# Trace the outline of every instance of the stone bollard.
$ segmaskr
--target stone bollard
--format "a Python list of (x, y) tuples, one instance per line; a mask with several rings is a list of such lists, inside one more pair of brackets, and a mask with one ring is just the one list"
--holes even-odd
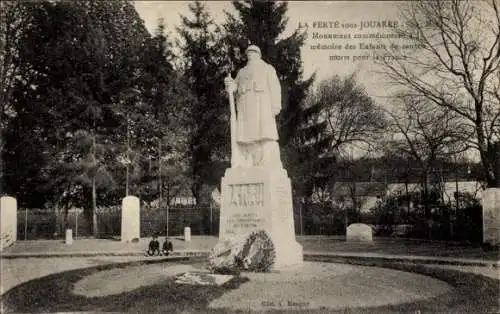
[(66, 231), (65, 244), (70, 245), (73, 243), (72, 230), (73, 229), (67, 229)]
[(140, 239), (140, 202), (138, 197), (132, 196), (128, 196), (123, 199), (122, 204), (122, 209), (121, 232), (121, 242), (129, 243)]
[(8, 196), (4, 196), (0, 198), (0, 250), (4, 249), (15, 243), (17, 239), (17, 201), (15, 198)]
[(484, 190), (482, 194), (483, 222), (483, 243), (487, 244), (491, 246), (498, 246), (500, 243), (500, 188), (489, 188)]
[(184, 230), (184, 239), (186, 242), (190, 242), (191, 240), (191, 231), (190, 227), (185, 227)]

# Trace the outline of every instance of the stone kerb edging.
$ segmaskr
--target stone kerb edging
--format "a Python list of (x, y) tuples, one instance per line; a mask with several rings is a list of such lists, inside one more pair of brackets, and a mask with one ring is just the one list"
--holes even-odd
[(9, 253), (1, 254), (0, 258), (10, 259), (23, 258), (50, 258), (59, 257), (63, 258), (80, 257), (111, 256), (142, 256), (146, 259), (169, 259), (176, 258), (199, 257), (203, 257), (208, 256), (208, 251), (179, 251), (171, 253), (167, 256), (148, 256), (146, 257), (144, 252), (133, 251), (129, 252), (125, 251), (110, 251), (106, 252), (45, 252), (23, 253)]
[(500, 267), (500, 261), (492, 261), (476, 259), (465, 259), (441, 257), (419, 256), (397, 255), (388, 255), (372, 253), (359, 253), (337, 252), (333, 253), (329, 252), (305, 252), (304, 257), (313, 259), (318, 258), (342, 258), (354, 260), (362, 260), (366, 261), (373, 260), (382, 260), (396, 262), (402, 262), (418, 264), (432, 264), (445, 265), (468, 266), (493, 267)]

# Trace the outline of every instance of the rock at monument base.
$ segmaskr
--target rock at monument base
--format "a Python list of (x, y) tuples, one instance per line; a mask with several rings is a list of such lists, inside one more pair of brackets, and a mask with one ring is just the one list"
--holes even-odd
[(128, 196), (123, 199), (122, 204), (122, 210), (121, 233), (121, 242), (131, 242), (135, 239), (140, 239), (140, 202), (138, 197), (132, 196)]
[(17, 238), (17, 200), (14, 198), (9, 196), (5, 196), (0, 198), (0, 251), (10, 246), (16, 242)]
[(235, 272), (236, 258), (241, 252), (246, 241), (247, 236), (246, 234), (242, 236), (236, 236), (232, 238), (226, 239), (223, 241), (219, 241), (216, 245), (211, 251), (209, 257), (209, 262), (211, 271), (222, 273), (230, 273)]
[(276, 255), (273, 242), (264, 230), (255, 232), (219, 242), (212, 250), (209, 259), (211, 270), (217, 273), (233, 273), (241, 271), (268, 272), (273, 268)]
[(349, 225), (346, 232), (346, 238), (348, 242), (373, 242), (373, 232), (372, 228), (368, 225), (360, 223), (356, 223)]
[(246, 168), (228, 168), (221, 182), (221, 204), (219, 241), (241, 241), (239, 237), (245, 237), (253, 232), (263, 230), (269, 237), (274, 245), (275, 257), (273, 271), (303, 264), (303, 255), (302, 246), (296, 242), (295, 237), (291, 183), (286, 171), (282, 168), (269, 166), (258, 166)]
[(483, 222), (483, 243), (488, 244), (492, 246), (498, 246), (500, 243), (500, 188), (487, 188), (482, 194)]
[(187, 272), (181, 274), (176, 277), (175, 283), (181, 284), (198, 285), (215, 285), (219, 286), (224, 284), (229, 281), (235, 276), (229, 275), (213, 274), (202, 272)]

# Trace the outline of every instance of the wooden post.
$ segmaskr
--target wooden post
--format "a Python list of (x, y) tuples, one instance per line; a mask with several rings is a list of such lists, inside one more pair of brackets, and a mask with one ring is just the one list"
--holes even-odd
[(159, 189), (159, 198), (158, 202), (159, 208), (161, 208), (162, 200), (162, 164), (161, 147), (161, 140), (160, 138), (158, 145), (158, 171), (159, 185), (158, 183)]
[(27, 236), (28, 222), (28, 210), (29, 209), (25, 208), (25, 222), (24, 235), (25, 240), (27, 240)]
[(169, 205), (167, 201), (166, 210), (166, 236), (168, 239), (169, 235)]
[(210, 202), (210, 235), (212, 235), (212, 202)]
[(79, 213), (78, 209), (75, 209), (76, 216), (75, 219), (75, 240), (77, 239), (78, 231), (78, 219)]
[(126, 121), (126, 129), (127, 127), (126, 134), (126, 139), (127, 151), (126, 156), (127, 160), (126, 167), (126, 191), (125, 196), (129, 196), (129, 174), (130, 154), (129, 155), (130, 148), (130, 141), (129, 122), (129, 115), (127, 112)]
[(303, 225), (302, 208), (302, 203), (299, 199), (299, 208), (300, 224), (300, 235), (303, 236)]

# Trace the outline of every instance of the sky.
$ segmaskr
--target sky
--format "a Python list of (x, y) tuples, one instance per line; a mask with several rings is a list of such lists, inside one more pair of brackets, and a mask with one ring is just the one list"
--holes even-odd
[[(287, 15), (289, 19), (286, 30), (283, 35), (288, 37), (301, 24), (308, 24), (308, 37), (301, 51), (303, 63), (304, 77), (308, 77), (316, 71), (317, 81), (335, 75), (346, 76), (357, 70), (359, 82), (366, 87), (369, 94), (381, 105), (388, 94), (389, 87), (379, 74), (374, 73), (377, 69), (371, 60), (353, 62), (353, 55), (371, 55), (371, 51), (358, 49), (348, 52), (344, 45), (348, 42), (358, 47), (360, 42), (367, 42), (362, 40), (352, 38), (354, 33), (372, 33), (376, 32), (387, 33), (391, 29), (385, 28), (359, 29), (362, 21), (392, 21), (397, 20), (397, 3), (393, 1), (289, 1)], [(153, 33), (159, 18), (164, 18), (168, 31), (176, 35), (175, 27), (181, 24), (180, 14), (191, 17), (188, 7), (189, 1), (136, 1), (135, 6), (149, 31)], [(224, 22), (224, 11), (235, 12), (230, 1), (206, 1), (205, 3), (212, 17), (216, 23)], [(351, 34), (351, 39), (321, 39), (313, 38), (315, 31), (319, 34)], [(319, 44), (337, 44), (342, 46), (341, 50), (311, 49), (311, 45)], [(340, 56), (349, 55), (350, 61), (330, 61), (331, 55)], [(342, 28), (342, 24), (356, 24), (356, 28)], [(327, 22), (327, 28), (318, 28), (319, 22)], [(331, 29), (329, 22), (339, 21), (338, 28), (333, 24)]]

